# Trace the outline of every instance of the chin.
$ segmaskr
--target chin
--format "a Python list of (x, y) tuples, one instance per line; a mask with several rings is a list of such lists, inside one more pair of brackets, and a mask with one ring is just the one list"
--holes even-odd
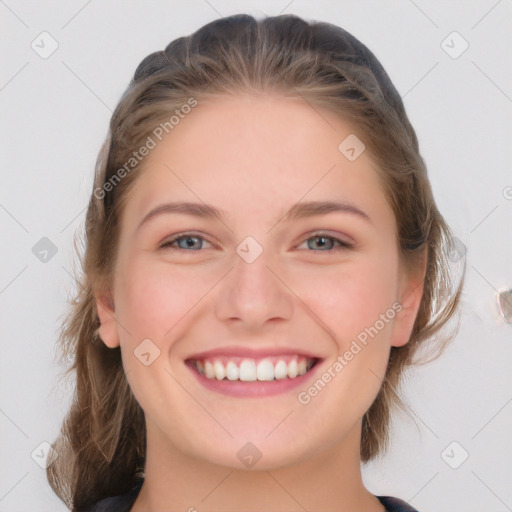
[(320, 446), (300, 446), (290, 443), (290, 435), (286, 433), (282, 436), (277, 435), (272, 439), (273, 434), (267, 438), (266, 436), (230, 439), (223, 443), (218, 443), (214, 448), (212, 444), (207, 444), (198, 451), (196, 446), (194, 450), (195, 457), (211, 464), (225, 467), (234, 470), (261, 471), (272, 471), (299, 464), (320, 450)]

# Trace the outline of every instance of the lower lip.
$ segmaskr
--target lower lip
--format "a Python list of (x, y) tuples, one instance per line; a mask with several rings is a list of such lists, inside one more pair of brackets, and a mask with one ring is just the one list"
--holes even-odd
[(193, 363), (187, 363), (187, 365), (196, 378), (203, 386), (211, 391), (234, 397), (261, 397), (272, 396), (285, 393), (302, 386), (314, 375), (321, 361), (318, 361), (308, 372), (292, 379), (288, 378), (269, 381), (235, 381), (210, 379), (199, 373)]

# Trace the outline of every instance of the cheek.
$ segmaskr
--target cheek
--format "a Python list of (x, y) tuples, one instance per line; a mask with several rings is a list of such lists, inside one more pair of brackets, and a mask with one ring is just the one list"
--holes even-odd
[[(345, 424), (348, 429), (348, 424), (363, 416), (377, 396), (387, 367), (395, 311), (392, 307), (396, 296), (396, 274), (392, 265), (381, 265), (373, 261), (366, 264), (354, 265), (343, 271), (318, 273), (315, 279), (315, 287), (309, 290), (307, 304), (329, 329), (332, 342), (332, 351), (326, 363), (324, 370), (313, 383), (312, 387), (304, 391), (323, 415), (332, 417), (337, 426)], [(328, 382), (325, 386), (318, 381)]]
[[(307, 304), (312, 312), (322, 321), (325, 329), (330, 331), (331, 336), (335, 333), (339, 346), (343, 348), (368, 327), (372, 326), (385, 314), (390, 310), (397, 297), (397, 277), (396, 266), (392, 258), (386, 261), (370, 258), (361, 259), (343, 267), (326, 267), (315, 272), (315, 277), (302, 275), (300, 281), (307, 283), (315, 283), (305, 288), (300, 296), (307, 297)], [(387, 332), (391, 323), (387, 322), (383, 332)]]
[(193, 272), (191, 267), (187, 269), (176, 269), (170, 270), (169, 265), (163, 262), (154, 262), (147, 264), (142, 260), (126, 266), (123, 272), (123, 276), (130, 276), (121, 281), (118, 290), (120, 301), (119, 310), (116, 303), (116, 312), (119, 316), (120, 321), (125, 321), (129, 330), (135, 339), (148, 338), (163, 342), (166, 334), (176, 326), (198, 303), (211, 286), (206, 278), (201, 279), (197, 272)]

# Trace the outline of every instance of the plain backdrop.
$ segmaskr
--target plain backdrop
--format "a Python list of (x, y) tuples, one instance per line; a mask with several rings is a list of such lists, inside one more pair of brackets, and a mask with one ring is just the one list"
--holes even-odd
[(72, 267), (76, 260), (73, 247), (73, 234), (82, 227), (97, 154), (105, 135), (111, 114), (141, 58), (218, 17), (243, 12), (258, 16), (291, 13), (310, 19), (328, 21), (342, 26), (366, 44), (384, 65), (405, 102), (406, 110), (417, 132), (439, 208), (467, 251), (467, 276), (463, 297), (461, 327), (455, 340), (439, 360), (410, 372), (402, 394), (414, 413), (396, 415), (392, 432), (392, 445), (386, 456), (364, 468), (364, 478), (371, 492), (399, 496), (423, 512), (503, 512), (512, 510), (512, 439), (510, 435), (512, 415), (512, 325), (502, 320), (497, 307), (497, 291), (512, 287), (512, 67), (512, 0), (479, 0), (443, 1), (421, 0), (322, 0), (250, 0), (130, 1), (112, 0), (34, 1), (0, 0), (1, 65), (0, 70), (0, 127), (1, 155), (0, 220), (1, 230), (0, 281), (1, 348), (0, 357), (0, 512), (66, 511), (46, 482), (43, 459), (49, 442), (54, 441), (69, 403), (71, 388), (58, 382), (63, 368), (56, 363), (55, 343), (69, 294), (73, 290)]

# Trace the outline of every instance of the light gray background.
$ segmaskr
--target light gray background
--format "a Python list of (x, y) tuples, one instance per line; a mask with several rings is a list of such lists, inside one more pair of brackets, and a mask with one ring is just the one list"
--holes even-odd
[[(1, 64), (0, 69), (0, 136), (2, 151), (0, 201), (1, 246), (0, 259), (0, 313), (1, 317), (0, 396), (0, 512), (65, 511), (46, 483), (45, 472), (31, 457), (31, 453), (44, 455), (44, 441), (54, 441), (69, 402), (69, 388), (59, 384), (54, 345), (68, 295), (72, 289), (73, 233), (82, 226), (96, 155), (105, 136), (110, 115), (140, 59), (179, 36), (186, 35), (215, 18), (239, 12), (274, 15), (284, 12), (339, 24), (364, 42), (380, 59), (401, 94), (417, 132), (439, 206), (457, 236), (468, 248), (468, 268), (461, 328), (455, 341), (440, 359), (411, 373), (404, 396), (414, 411), (413, 417), (398, 415), (394, 425), (392, 447), (386, 457), (364, 469), (364, 478), (373, 493), (397, 495), (424, 512), (503, 512), (512, 509), (512, 439), (510, 435), (512, 415), (512, 326), (501, 319), (496, 304), (496, 290), (512, 287), (512, 182), (511, 159), (512, 69), (512, 0), (477, 0), (447, 1), (409, 0), (382, 1), (228, 0), (154, 1), (0, 1)], [(470, 44), (468, 50), (454, 60), (440, 45), (455, 30)], [(32, 41), (43, 47), (39, 34), (48, 30), (60, 47), (45, 60), (31, 48)], [(41, 237), (48, 237), (59, 251), (44, 264), (31, 251)], [(453, 53), (461, 49), (460, 40), (447, 39)], [(449, 466), (461, 462), (465, 450), (470, 456), (457, 470)]]

